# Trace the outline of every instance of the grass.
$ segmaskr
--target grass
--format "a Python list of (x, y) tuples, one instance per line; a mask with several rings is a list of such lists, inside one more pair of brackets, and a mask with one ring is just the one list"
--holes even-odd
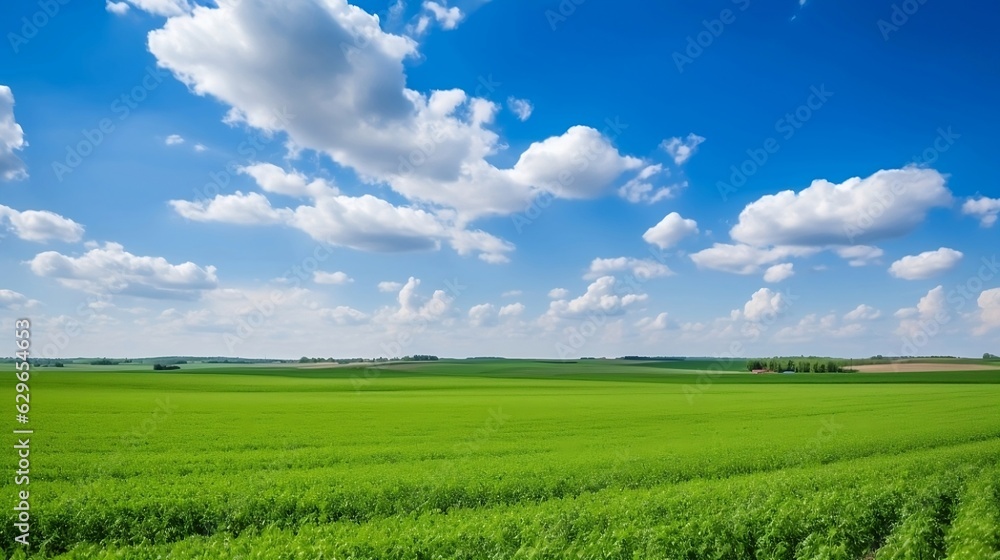
[[(42, 370), (32, 378), (32, 555), (37, 558), (809, 558), (985, 558), (999, 558), (1000, 480), (1000, 371), (917, 374), (813, 374), (758, 376), (596, 361), (562, 364), (483, 360), (332, 369), (234, 367), (187, 373), (110, 368), (112, 373)], [(14, 533), (8, 508), (0, 548), (11, 554)], [(1, 482), (7, 503), (14, 503), (11, 476)], [(6, 453), (4, 467), (13, 470), (13, 453)]]

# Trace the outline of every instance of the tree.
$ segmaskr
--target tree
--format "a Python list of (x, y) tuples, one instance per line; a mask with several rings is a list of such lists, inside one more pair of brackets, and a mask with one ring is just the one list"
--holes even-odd
[(984, 360), (988, 360), (995, 359), (998, 357), (996, 355), (989, 353), (984, 353), (983, 358)]

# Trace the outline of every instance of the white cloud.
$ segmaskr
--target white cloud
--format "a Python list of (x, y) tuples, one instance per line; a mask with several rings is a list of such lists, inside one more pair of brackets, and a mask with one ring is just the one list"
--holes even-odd
[(665, 312), (658, 314), (655, 318), (645, 317), (636, 322), (636, 326), (639, 330), (646, 331), (659, 331), (677, 328), (677, 324), (670, 319), (668, 313)]
[(993, 288), (980, 293), (977, 302), (979, 309), (979, 316), (980, 322), (979, 326), (975, 329), (975, 333), (980, 335), (997, 328), (1000, 328), (1000, 288)]
[(963, 204), (962, 209), (963, 214), (977, 217), (980, 221), (981, 226), (986, 228), (991, 227), (996, 223), (1000, 212), (1000, 199), (996, 199), (982, 196), (974, 199), (969, 199)]
[(258, 193), (243, 193), (237, 190), (234, 194), (226, 195), (218, 195), (212, 199), (195, 201), (171, 200), (170, 204), (178, 214), (189, 220), (203, 222), (216, 222), (245, 225), (257, 225), (286, 223), (291, 220), (292, 214), (287, 208), (279, 210), (272, 207), (266, 197)]
[(379, 323), (392, 323), (437, 322), (446, 317), (452, 310), (453, 298), (441, 290), (436, 290), (429, 299), (416, 293), (421, 281), (411, 276), (407, 282), (400, 290), (397, 297), (398, 307), (394, 308), (385, 308), (376, 313), (375, 318)]
[(513, 317), (518, 317), (524, 312), (525, 308), (524, 304), (518, 303), (513, 303), (501, 307), (498, 313), (500, 318)]
[(175, 265), (160, 257), (136, 256), (125, 251), (122, 245), (115, 243), (107, 243), (102, 247), (95, 247), (79, 257), (71, 257), (52, 251), (37, 254), (29, 263), (32, 272), (38, 276), (54, 278), (67, 287), (93, 293), (116, 293), (141, 297), (167, 299), (194, 299), (203, 291), (215, 288), (218, 282), (215, 266), (201, 267), (191, 262)]
[(619, 257), (617, 258), (595, 258), (591, 263), (589, 269), (582, 278), (592, 280), (619, 272), (628, 271), (639, 279), (644, 280), (669, 276), (674, 274), (669, 267), (661, 263), (648, 259), (639, 259), (627, 257)]
[(600, 314), (608, 316), (622, 314), (629, 308), (648, 299), (648, 295), (630, 293), (619, 295), (616, 290), (616, 279), (612, 276), (604, 276), (593, 281), (588, 287), (584, 294), (572, 300), (560, 299), (551, 302), (545, 317), (550, 320), (562, 318), (576, 318), (592, 314)]
[(397, 292), (402, 288), (403, 284), (398, 282), (390, 281), (383, 281), (378, 283), (377, 287), (379, 292), (388, 293), (393, 293)]
[(0, 310), (8, 310), (17, 311), (34, 307), (39, 303), (37, 300), (31, 300), (21, 293), (6, 289), (0, 289)]
[(938, 332), (941, 326), (950, 322), (951, 318), (946, 299), (946, 295), (943, 287), (939, 285), (931, 290), (920, 299), (916, 307), (900, 309), (894, 314), (900, 321), (896, 331), (898, 335), (911, 339), (917, 336), (927, 336), (928, 332)]
[(461, 10), (456, 7), (448, 7), (443, 4), (433, 1), (427, 0), (423, 2), (423, 7), (426, 11), (430, 12), (443, 29), (448, 30), (452, 30), (456, 28), (463, 17)]
[(112, 0), (106, 0), (106, 10), (111, 13), (118, 15), (123, 15), (127, 13), (130, 9), (130, 5), (123, 1), (119, 2)]
[(765, 282), (774, 283), (780, 282), (794, 275), (794, 265), (791, 263), (783, 263), (781, 264), (773, 265), (766, 270), (763, 278)]
[(341, 271), (332, 272), (316, 271), (313, 274), (313, 279), (316, 284), (341, 285), (351, 283), (355, 281), (345, 273)]
[(495, 307), (491, 304), (482, 304), (471, 307), (468, 313), (469, 320), (472, 325), (477, 327), (482, 326), (489, 326), (495, 324), (497, 319), (497, 315)]
[(758, 273), (762, 267), (781, 261), (793, 256), (799, 257), (814, 254), (820, 250), (815, 248), (801, 247), (775, 247), (766, 249), (745, 245), (738, 245), (715, 243), (712, 247), (689, 255), (698, 267), (745, 275)]
[(0, 224), (7, 221), (11, 230), (22, 240), (37, 242), (56, 240), (67, 242), (77, 242), (83, 237), (84, 227), (74, 221), (49, 211), (39, 211), (33, 210), (19, 211), (6, 206), (0, 205)]
[(645, 241), (662, 249), (666, 249), (675, 245), (682, 239), (687, 236), (695, 234), (699, 231), (695, 220), (682, 218), (677, 212), (672, 212), (667, 215), (657, 224), (646, 231), (642, 236)]
[(341, 195), (337, 189), (323, 180), (310, 180), (297, 172), (287, 172), (271, 164), (258, 164), (244, 168), (243, 172), (252, 176), (263, 190), (273, 193), (312, 198), (312, 205), (275, 209), (265, 196), (258, 193), (218, 195), (213, 199), (193, 202), (176, 200), (170, 202), (176, 211), (185, 218), (196, 221), (250, 225), (261, 224), (281, 224), (301, 230), (317, 241), (364, 251), (387, 252), (438, 250), (444, 241), (461, 255), (479, 253), (480, 259), (492, 263), (507, 262), (506, 253), (513, 251), (514, 245), (481, 231), (462, 229), (423, 209), (397, 206), (371, 195), (356, 197)]
[(884, 255), (884, 251), (878, 247), (862, 245), (856, 245), (854, 246), (849, 246), (836, 249), (837, 255), (846, 260), (848, 260), (848, 264), (853, 267), (859, 267), (878, 262), (878, 259)]
[(24, 139), (23, 128), (15, 121), (13, 109), (15, 101), (12, 91), (7, 85), (0, 85), (0, 179), (7, 181), (19, 180), (28, 177), (27, 169), (22, 160), (15, 155), (16, 151), (22, 150), (28, 144)]
[(775, 292), (767, 288), (761, 288), (751, 296), (751, 299), (744, 304), (743, 316), (747, 321), (757, 322), (772, 317), (776, 316), (784, 311), (790, 303), (782, 292)]
[(522, 290), (509, 290), (509, 291), (502, 292), (501, 297), (517, 297), (522, 295)]
[(175, 134), (172, 134), (166, 137), (165, 144), (169, 146), (184, 144), (185, 139), (179, 135)]
[(650, 204), (675, 196), (676, 191), (686, 186), (686, 182), (666, 187), (655, 187), (650, 179), (661, 174), (667, 174), (661, 163), (644, 167), (638, 174), (618, 189), (618, 195), (632, 203), (638, 203), (642, 202)]
[(196, 152), (200, 153), (204, 152), (208, 150), (207, 146), (204, 145), (200, 143), (196, 143), (193, 148)]
[(661, 148), (665, 150), (673, 159), (675, 164), (679, 166), (684, 164), (693, 154), (697, 147), (707, 139), (691, 132), (686, 138), (675, 137), (664, 140), (661, 144)]
[(564, 299), (568, 297), (570, 293), (568, 289), (562, 288), (554, 288), (548, 292), (548, 297), (552, 299)]
[(951, 270), (964, 258), (961, 252), (948, 248), (943, 247), (937, 250), (924, 252), (917, 255), (906, 256), (893, 263), (889, 269), (890, 274), (897, 278), (912, 280), (926, 279)]
[(935, 170), (912, 167), (903, 169), (883, 170), (863, 179), (855, 177), (838, 184), (818, 179), (799, 193), (789, 190), (765, 196), (750, 204), (740, 213), (739, 221), (729, 232), (736, 241), (760, 247), (774, 245), (820, 246), (862, 243), (901, 236), (917, 227), (932, 208), (951, 204), (951, 193), (945, 186), (945, 178)]
[(822, 316), (812, 314), (806, 315), (796, 325), (782, 328), (775, 335), (775, 340), (786, 343), (802, 343), (833, 338), (845, 338), (859, 336), (867, 330), (863, 325), (857, 323), (843, 324), (838, 324), (837, 316), (833, 313)]
[(329, 309), (321, 309), (319, 313), (321, 317), (330, 320), (339, 325), (356, 325), (364, 323), (369, 319), (368, 315), (356, 309), (346, 306), (339, 306)]
[(517, 117), (521, 122), (528, 120), (532, 114), (534, 109), (533, 105), (527, 99), (521, 99), (510, 96), (507, 100), (507, 106)]
[(384, 183), (413, 203), (453, 210), (463, 224), (480, 216), (521, 212), (543, 189), (571, 198), (596, 196), (625, 170), (637, 167), (640, 160), (620, 155), (603, 134), (585, 127), (571, 127), (565, 134), (532, 145), (513, 169), (500, 169), (486, 160), (507, 148), (490, 128), (499, 106), (458, 89), (421, 92), (406, 88), (405, 60), (418, 55), (416, 40), (382, 31), (378, 18), (344, 2), (220, 0), (217, 7), (201, 6), (186, 18), (171, 18), (163, 28), (150, 33), (148, 47), (159, 63), (197, 94), (211, 96), (231, 107), (226, 120), (230, 123), (243, 123), (266, 132), (286, 132), (292, 145), (321, 152), (353, 171), (366, 183)]
[(860, 304), (858, 307), (844, 315), (844, 321), (865, 321), (877, 319), (881, 316), (881, 311), (865, 304)]
[[(130, 4), (138, 9), (142, 10), (154, 15), (170, 17), (186, 14), (191, 12), (193, 8), (192, 4), (187, 0), (127, 0)], [(106, 6), (107, 10), (120, 15), (127, 12), (127, 5), (124, 9), (120, 6), (121, 2), (113, 2), (109, 0)]]
[(599, 195), (619, 176), (627, 170), (639, 168), (642, 163), (639, 159), (621, 155), (605, 136), (593, 128), (582, 126), (574, 126), (561, 136), (549, 138), (541, 142), (532, 143), (520, 157), (513, 169), (513, 176), (525, 184), (537, 186), (564, 198), (592, 198)]

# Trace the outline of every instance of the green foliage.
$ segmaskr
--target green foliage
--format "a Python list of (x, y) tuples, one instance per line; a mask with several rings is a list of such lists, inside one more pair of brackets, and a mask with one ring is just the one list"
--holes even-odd
[[(649, 366), (501, 361), (388, 365), (357, 385), (362, 368), (233, 368), (171, 374), (46, 372), (35, 377), (32, 425), (45, 440), (32, 464), (32, 557), (77, 559), (382, 558), (591, 558), (776, 559), (942, 558), (998, 560), (1000, 552), (1000, 418), (995, 413), (1000, 391), (993, 372), (966, 372), (974, 387), (943, 374), (886, 376), (831, 374), (772, 376), (727, 373), (712, 377)], [(0, 551), (13, 554), (13, 517), (9, 509), (0, 525)], [(2, 483), (9, 503), (15, 489), (9, 479)], [(684, 390), (692, 385), (700, 389), (693, 401)]]

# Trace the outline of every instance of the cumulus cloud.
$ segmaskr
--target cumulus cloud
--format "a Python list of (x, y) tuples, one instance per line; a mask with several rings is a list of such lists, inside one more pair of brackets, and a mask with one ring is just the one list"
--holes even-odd
[(9, 228), (18, 237), (23, 240), (37, 242), (44, 242), (55, 240), (66, 242), (77, 242), (83, 237), (84, 227), (74, 221), (52, 212), (31, 210), (19, 211), (6, 206), (0, 205), (0, 224), (6, 222)]
[(6, 289), (0, 289), (0, 310), (8, 310), (17, 311), (28, 308), (33, 307), (38, 304), (38, 300), (31, 300), (21, 293)]
[(750, 204), (740, 213), (738, 222), (730, 231), (731, 238), (739, 242), (760, 247), (785, 245), (816, 246), (856, 244), (897, 237), (914, 230), (932, 208), (951, 205), (951, 194), (945, 185), (945, 178), (935, 170), (908, 166), (904, 169), (882, 170), (864, 179), (855, 177), (838, 184), (819, 179), (798, 193), (789, 190), (765, 196)]
[(878, 262), (878, 259), (884, 255), (884, 251), (878, 247), (862, 245), (849, 246), (836, 249), (837, 255), (848, 261), (848, 264), (853, 267), (859, 267)]
[(672, 270), (664, 264), (648, 259), (639, 259), (627, 257), (620, 257), (616, 258), (595, 258), (583, 278), (591, 280), (619, 272), (629, 272), (637, 278), (643, 280), (670, 276), (674, 274)]
[(691, 132), (686, 138), (676, 137), (664, 140), (661, 144), (661, 148), (665, 150), (673, 159), (674, 163), (679, 166), (684, 164), (693, 154), (697, 147), (707, 139)]
[(657, 224), (646, 231), (642, 236), (645, 241), (662, 249), (667, 249), (677, 244), (682, 239), (687, 236), (695, 234), (699, 231), (695, 220), (682, 218), (677, 212), (672, 212), (667, 215)]
[(780, 329), (774, 336), (777, 341), (788, 343), (801, 343), (832, 338), (846, 338), (861, 335), (866, 331), (865, 327), (859, 323), (840, 324), (836, 315), (831, 313), (826, 315), (809, 314), (804, 317), (795, 325)]
[(784, 260), (790, 257), (799, 257), (811, 255), (817, 253), (820, 249), (805, 247), (782, 246), (770, 248), (760, 248), (742, 244), (738, 245), (715, 243), (712, 247), (689, 255), (699, 268), (709, 269), (745, 275), (759, 273), (762, 267)]
[(412, 202), (454, 210), (464, 222), (489, 214), (504, 215), (520, 211), (545, 189), (570, 199), (597, 196), (624, 171), (641, 165), (638, 159), (620, 155), (603, 134), (588, 127), (572, 127), (562, 135), (530, 145), (513, 169), (500, 169), (487, 160), (507, 147), (490, 128), (498, 105), (458, 89), (421, 92), (407, 88), (403, 61), (418, 55), (416, 40), (383, 31), (378, 18), (342, 1), (320, 3), (302, 0), (275, 3), (264, 0), (220, 0), (217, 7), (201, 6), (188, 17), (169, 19), (162, 29), (150, 32), (148, 46), (157, 61), (197, 94), (214, 97), (230, 107), (227, 122), (245, 124), (269, 133), (286, 132), (292, 145), (322, 152), (369, 183), (384, 183)]
[(1000, 288), (993, 288), (980, 293), (977, 302), (979, 309), (979, 314), (980, 324), (975, 330), (975, 334), (983, 334), (997, 328), (1000, 328)]
[(411, 276), (406, 283), (400, 290), (397, 297), (398, 307), (392, 308), (384, 308), (375, 314), (375, 319), (381, 323), (398, 323), (439, 322), (451, 312), (454, 299), (442, 290), (436, 290), (429, 298), (420, 295), (417, 291), (421, 281)]
[(743, 310), (743, 317), (747, 320), (753, 322), (758, 322), (765, 319), (776, 316), (784, 311), (790, 303), (783, 293), (773, 291), (768, 288), (761, 288), (751, 296), (750, 300), (745, 303)]
[(858, 307), (844, 315), (844, 321), (865, 321), (877, 319), (881, 316), (881, 312), (879, 310), (865, 304), (860, 304)]
[(123, 15), (127, 13), (130, 9), (130, 5), (126, 2), (122, 1), (120, 2), (112, 0), (107, 0), (105, 8), (109, 12), (118, 15)]
[(338, 307), (327, 309), (321, 309), (319, 312), (320, 316), (333, 322), (339, 325), (357, 325), (365, 323), (369, 319), (368, 315), (356, 309), (346, 306), (336, 306)]
[(774, 283), (780, 282), (794, 275), (794, 265), (791, 263), (783, 263), (781, 264), (773, 265), (766, 270), (763, 278), (765, 282)]
[(951, 317), (947, 303), (947, 299), (943, 286), (939, 285), (931, 290), (919, 300), (916, 307), (899, 309), (894, 315), (900, 321), (896, 331), (898, 335), (911, 339), (917, 336), (927, 336), (927, 332), (936, 332), (943, 325), (951, 321)]
[(383, 281), (378, 283), (377, 287), (379, 292), (388, 293), (393, 293), (397, 292), (402, 288), (403, 284), (398, 282), (390, 281)]
[(24, 139), (23, 128), (15, 121), (13, 109), (15, 101), (12, 91), (7, 85), (0, 85), (0, 179), (7, 181), (19, 180), (27, 177), (27, 168), (21, 159), (16, 156), (15, 152), (22, 150), (28, 144)]
[(525, 307), (522, 303), (518, 303), (513, 303), (500, 307), (498, 314), (500, 318), (517, 317), (524, 313)]
[(619, 295), (616, 289), (616, 279), (612, 276), (605, 276), (596, 279), (588, 287), (584, 294), (571, 300), (561, 298), (551, 302), (546, 315), (547, 319), (572, 318), (578, 318), (592, 314), (615, 315), (621, 315), (629, 308), (648, 299), (648, 294), (627, 294)]
[(463, 17), (461, 10), (456, 7), (447, 7), (444, 3), (440, 3), (428, 0), (423, 1), (423, 8), (432, 15), (437, 22), (441, 25), (442, 29), (448, 30), (452, 30), (456, 28)]
[(495, 324), (497, 321), (497, 315), (495, 307), (491, 304), (482, 304), (471, 307), (468, 313), (470, 323), (474, 326), (489, 326)]
[(598, 196), (619, 176), (627, 170), (640, 168), (642, 161), (633, 157), (621, 155), (605, 136), (595, 129), (584, 126), (574, 126), (562, 135), (531, 144), (520, 157), (513, 169), (513, 176), (523, 183), (536, 186), (564, 198), (592, 198)]
[(636, 327), (641, 331), (660, 331), (678, 328), (677, 324), (669, 318), (668, 313), (664, 312), (654, 317), (645, 317), (636, 322)]
[(534, 109), (533, 105), (527, 99), (521, 99), (510, 96), (507, 100), (507, 106), (517, 117), (521, 122), (528, 120), (532, 114)]
[(54, 278), (67, 287), (92, 293), (105, 294), (112, 293), (158, 299), (196, 299), (203, 291), (215, 288), (218, 283), (215, 266), (201, 267), (191, 262), (174, 265), (161, 257), (137, 256), (125, 251), (122, 245), (115, 243), (105, 243), (78, 257), (70, 257), (54, 251), (40, 253), (29, 262), (32, 273), (42, 277)]
[(943, 247), (937, 250), (924, 252), (917, 255), (906, 256), (894, 262), (889, 269), (890, 274), (898, 278), (910, 280), (916, 280), (929, 278), (951, 270), (964, 258), (962, 253), (953, 249)]
[(974, 199), (970, 198), (963, 204), (962, 209), (963, 214), (973, 216), (979, 219), (981, 226), (985, 228), (992, 227), (997, 221), (998, 215), (1000, 215), (1000, 199), (996, 199), (982, 196)]
[(185, 139), (179, 135), (175, 134), (170, 134), (165, 140), (165, 144), (169, 146), (178, 145), (185, 143)]
[(618, 189), (619, 196), (633, 203), (644, 203), (651, 204), (675, 196), (676, 191), (684, 187), (686, 183), (663, 187), (656, 187), (651, 180), (655, 176), (667, 173), (661, 164), (647, 165), (634, 177), (629, 180)]
[(291, 208), (274, 208), (267, 197), (258, 193), (219, 195), (212, 199), (196, 201), (176, 200), (169, 202), (182, 217), (195, 221), (250, 225), (261, 224), (281, 224), (301, 230), (317, 241), (364, 251), (393, 252), (436, 250), (445, 242), (462, 255), (478, 253), (481, 260), (492, 263), (507, 262), (506, 254), (514, 250), (512, 244), (481, 231), (463, 229), (423, 209), (395, 205), (371, 195), (355, 197), (343, 195), (333, 186), (322, 180), (310, 180), (300, 173), (285, 171), (271, 164), (254, 164), (243, 169), (265, 192), (312, 199), (310, 203)]
[(568, 297), (570, 293), (568, 289), (562, 288), (554, 288), (548, 292), (548, 297), (552, 299), (564, 299)]
[(351, 283), (355, 281), (345, 273), (341, 271), (332, 272), (316, 271), (313, 274), (313, 279), (316, 284), (341, 285)]

